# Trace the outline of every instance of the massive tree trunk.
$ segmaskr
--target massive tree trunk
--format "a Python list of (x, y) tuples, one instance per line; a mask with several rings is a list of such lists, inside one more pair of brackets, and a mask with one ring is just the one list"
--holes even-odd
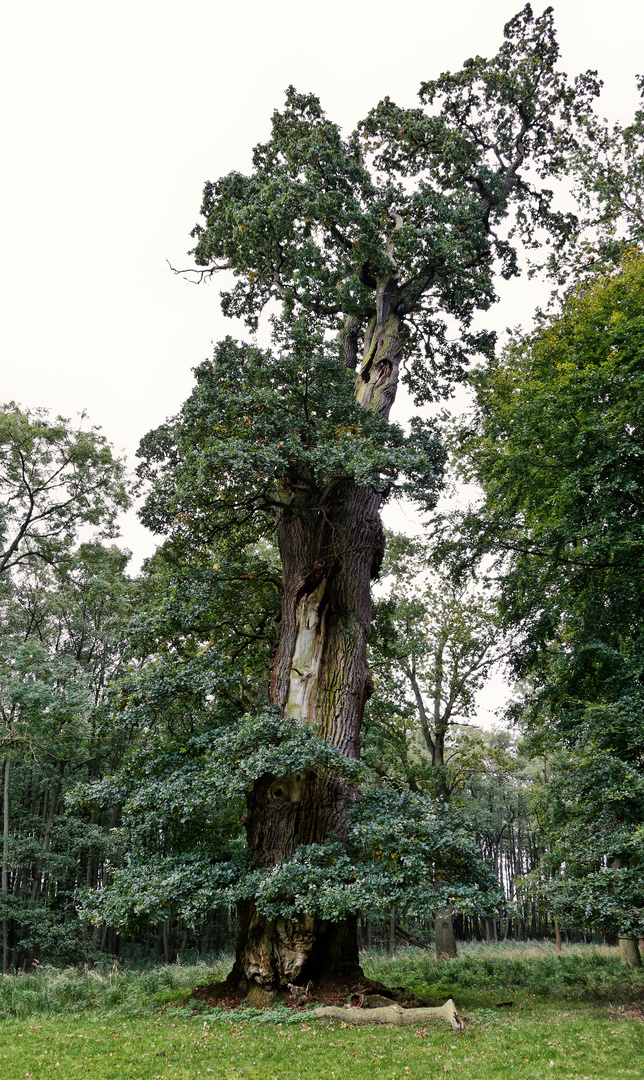
[[(285, 503), (278, 514), (277, 531), (283, 574), (283, 593), (280, 637), (272, 670), (271, 701), (286, 715), (313, 726), (318, 734), (328, 739), (349, 758), (358, 758), (364, 706), (371, 690), (366, 651), (371, 619), (370, 581), (378, 572), (384, 551), (380, 512), (383, 496), (372, 486), (357, 486), (352, 479), (339, 480), (320, 500), (295, 477), (284, 479)], [(243, 905), (236, 961), (230, 980), (236, 986), (272, 991), (289, 984), (359, 979), (356, 917), (334, 924), (307, 916), (297, 920), (267, 920), (250, 901)], [(332, 833), (340, 839), (346, 837), (345, 805), (352, 789), (337, 777), (319, 770), (297, 775), (265, 775), (257, 781), (247, 801), (247, 837), (256, 867), (279, 865), (301, 845), (321, 842)], [(356, 378), (356, 397), (362, 406), (387, 417), (395, 396), (401, 348), (398, 317), (390, 313), (395, 279), (389, 278), (379, 284), (377, 312), (366, 329), (363, 360)], [(349, 319), (343, 336), (347, 366), (355, 366), (357, 326)]]

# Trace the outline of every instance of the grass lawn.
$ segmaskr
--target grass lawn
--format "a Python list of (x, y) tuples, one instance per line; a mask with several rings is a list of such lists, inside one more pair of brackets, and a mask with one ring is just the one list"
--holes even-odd
[[(187, 987), (203, 979), (204, 967), (106, 975), (103, 984), (83, 973), (44, 973), (36, 977), (4, 977), (0, 984), (0, 1005), (4, 1000), (5, 1018), (0, 1024), (0, 1076), (3, 1080), (59, 1078), (155, 1080), (192, 1078), (301, 1080), (432, 1080), (448, 1076), (454, 1080), (535, 1080), (567, 1077), (610, 1080), (622, 1077), (644, 1078), (644, 1011), (644, 975), (620, 967), (612, 950), (570, 948), (561, 959), (549, 951), (488, 946), (477, 951), (464, 949), (459, 960), (440, 965), (411, 950), (391, 961), (371, 957), (363, 966), (393, 986), (404, 978), (429, 999), (445, 995), (437, 984), (454, 984), (456, 1002), (466, 1017), (466, 1030), (457, 1034), (444, 1025), (421, 1028), (355, 1028), (280, 1010), (261, 1018), (253, 1009), (232, 1015), (214, 1011), (192, 1012), (186, 998)], [(88, 979), (93, 999), (80, 993)], [(499, 1002), (511, 1000), (514, 1005), (498, 1007)], [(49, 997), (43, 994), (49, 979)]]

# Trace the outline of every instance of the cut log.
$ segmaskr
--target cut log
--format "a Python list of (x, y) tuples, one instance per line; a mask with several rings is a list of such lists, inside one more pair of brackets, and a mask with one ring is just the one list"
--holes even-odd
[(456, 1010), (453, 1000), (449, 998), (442, 1007), (403, 1008), (396, 1004), (381, 1007), (361, 1008), (352, 1006), (336, 1007), (338, 1006), (320, 1007), (314, 1010), (315, 1018), (340, 1020), (346, 1023), (361, 1024), (422, 1025), (428, 1022), (444, 1020), (448, 1022), (454, 1030), (462, 1030), (464, 1025)]

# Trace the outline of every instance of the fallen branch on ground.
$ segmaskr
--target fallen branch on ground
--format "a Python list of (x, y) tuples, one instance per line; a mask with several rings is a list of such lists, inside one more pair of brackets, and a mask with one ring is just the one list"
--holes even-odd
[(314, 1013), (316, 1018), (341, 1020), (346, 1023), (363, 1024), (385, 1024), (402, 1025), (423, 1024), (429, 1021), (442, 1020), (449, 1022), (454, 1030), (462, 1030), (464, 1025), (456, 1010), (453, 1000), (449, 998), (442, 1007), (403, 1008), (396, 1004), (373, 1008), (362, 1008), (351, 1006), (338, 1007), (334, 1006), (315, 1008)]

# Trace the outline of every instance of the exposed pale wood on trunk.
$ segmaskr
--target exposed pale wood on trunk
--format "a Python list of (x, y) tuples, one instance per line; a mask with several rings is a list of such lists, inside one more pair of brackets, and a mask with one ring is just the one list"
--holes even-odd
[[(271, 677), (271, 701), (285, 714), (310, 725), (351, 759), (359, 756), (361, 727), (365, 703), (371, 691), (366, 652), (371, 620), (370, 580), (378, 573), (384, 550), (380, 512), (383, 496), (373, 487), (342, 479), (319, 502), (306, 490), (284, 481), (283, 504), (277, 515), (277, 534), (283, 573), (283, 591), (280, 634)], [(305, 917), (296, 922), (263, 919), (250, 901), (241, 909), (242, 928), (231, 983), (275, 987), (317, 977), (323, 972), (334, 979), (340, 971), (359, 973), (355, 917), (334, 925)], [(247, 836), (256, 866), (277, 865), (290, 856), (300, 844), (321, 843), (331, 832), (341, 837), (346, 834), (345, 803), (352, 795), (347, 785), (319, 770), (302, 775), (260, 777), (247, 801)], [(395, 397), (402, 351), (399, 317), (393, 312), (398, 279), (392, 274), (379, 281), (376, 293), (376, 313), (366, 329), (362, 361), (356, 377), (356, 397), (361, 406), (387, 418)], [(355, 367), (358, 324), (349, 318), (340, 334), (348, 367)]]

